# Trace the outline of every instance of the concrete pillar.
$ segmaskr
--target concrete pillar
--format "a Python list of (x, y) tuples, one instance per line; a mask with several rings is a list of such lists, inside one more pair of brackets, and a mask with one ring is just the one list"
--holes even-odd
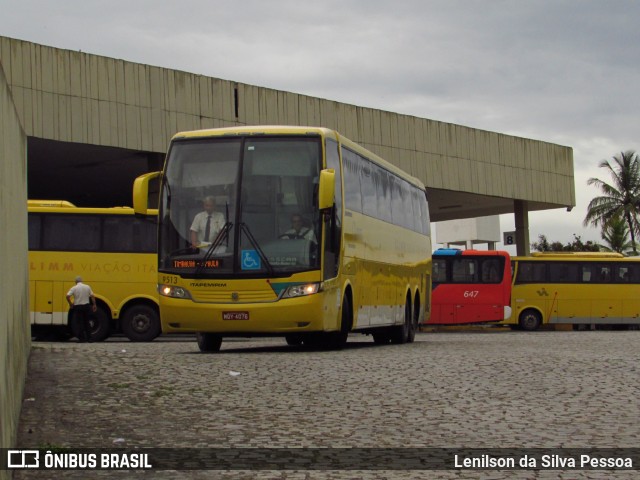
[(514, 208), (516, 236), (516, 252), (518, 256), (528, 256), (530, 253), (529, 226), (528, 217), (528, 201), (514, 200)]

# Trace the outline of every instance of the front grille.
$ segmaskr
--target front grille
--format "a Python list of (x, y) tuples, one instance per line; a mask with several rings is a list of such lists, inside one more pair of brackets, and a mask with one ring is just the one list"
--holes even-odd
[[(275, 292), (271, 289), (239, 291), (225, 290), (226, 291), (198, 289), (199, 290), (191, 290), (192, 297), (195, 302), (208, 303), (223, 303), (227, 304), (242, 303), (258, 303), (273, 302), (277, 300)], [(237, 294), (237, 300), (231, 297), (235, 291)]]

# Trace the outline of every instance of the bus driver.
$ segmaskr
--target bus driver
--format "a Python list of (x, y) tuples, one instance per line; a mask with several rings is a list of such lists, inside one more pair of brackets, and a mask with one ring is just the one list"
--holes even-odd
[(291, 224), (292, 228), (283, 233), (279, 238), (284, 239), (305, 239), (310, 241), (313, 243), (317, 243), (315, 235), (312, 229), (305, 226), (303, 220), (302, 216), (298, 214), (294, 214), (291, 218)]

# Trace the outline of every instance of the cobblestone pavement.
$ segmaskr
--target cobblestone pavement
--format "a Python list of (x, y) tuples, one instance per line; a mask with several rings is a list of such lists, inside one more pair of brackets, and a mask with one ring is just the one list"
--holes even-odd
[[(517, 332), (490, 330), (486, 332), (419, 333), (414, 344), (375, 346), (369, 337), (353, 335), (343, 352), (315, 351), (286, 346), (283, 339), (234, 340), (223, 343), (221, 354), (200, 354), (192, 337), (162, 337), (151, 343), (134, 343), (118, 338), (95, 344), (33, 342), (18, 439), (20, 448), (78, 447), (102, 449), (156, 447), (269, 447), (366, 447), (390, 449), (412, 447), (491, 448), (571, 448), (640, 447), (638, 368), (640, 353), (640, 331), (548, 332)], [(121, 471), (14, 471), (14, 479), (69, 478), (308, 479), (531, 478), (637, 478), (638, 471), (460, 470), (359, 470)]]

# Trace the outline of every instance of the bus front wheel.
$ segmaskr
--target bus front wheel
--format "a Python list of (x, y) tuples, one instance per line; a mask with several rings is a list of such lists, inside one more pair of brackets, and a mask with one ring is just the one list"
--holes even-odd
[(209, 333), (205, 333), (197, 332), (196, 337), (198, 346), (201, 352), (206, 353), (212, 353), (219, 352), (221, 347), (222, 342), (222, 338), (220, 335)]
[(340, 329), (335, 332), (330, 332), (326, 334), (326, 348), (333, 350), (342, 350), (346, 344), (348, 339), (348, 335), (352, 325), (351, 316), (352, 314), (350, 297), (346, 294), (343, 299), (340, 321)]
[(540, 326), (542, 321), (540, 313), (531, 309), (529, 309), (522, 312), (519, 317), (519, 325), (520, 329), (527, 331), (533, 331), (537, 330)]
[(126, 310), (122, 318), (121, 328), (123, 332), (131, 341), (138, 342), (149, 342), (156, 338), (161, 332), (160, 319), (156, 310), (148, 305), (134, 305)]

